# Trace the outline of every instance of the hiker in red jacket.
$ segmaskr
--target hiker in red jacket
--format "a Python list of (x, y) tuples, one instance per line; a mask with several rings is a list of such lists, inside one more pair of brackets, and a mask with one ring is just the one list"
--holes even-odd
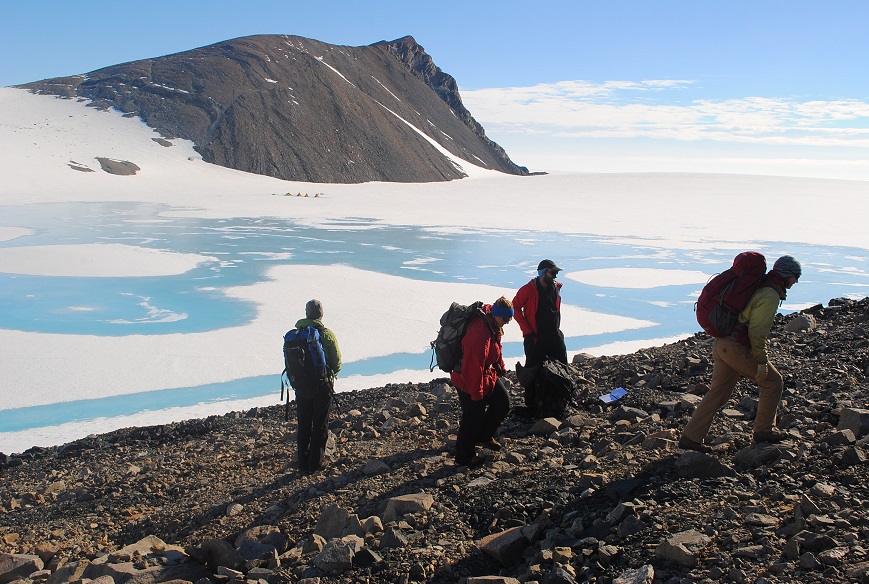
[(507, 388), (502, 378), (506, 372), (502, 354), (501, 340), (504, 326), (510, 323), (513, 317), (513, 308), (509, 300), (501, 296), (494, 304), (482, 307), (487, 317), (472, 319), (462, 339), (463, 361), (451, 372), (451, 381), (457, 387), (462, 412), (456, 443), (456, 453), (455, 460), (457, 465), (479, 466), (484, 460), (476, 454), (476, 443), (498, 451), (502, 446), (493, 436), (510, 410), (510, 402)]
[(786, 293), (801, 277), (801, 263), (791, 256), (785, 255), (776, 260), (772, 269), (765, 275), (762, 283), (738, 317), (738, 321), (729, 337), (716, 338), (713, 344), (713, 370), (710, 388), (697, 406), (678, 443), (680, 448), (706, 452), (711, 450), (704, 442), (715, 415), (728, 401), (738, 381), (742, 376), (755, 380), (759, 388), (758, 403), (753, 429), (753, 442), (777, 443), (786, 439), (788, 434), (774, 427), (777, 411), (783, 388), (782, 376), (769, 360), (768, 347), (768, 336), (780, 302), (786, 298)]
[(562, 270), (552, 260), (544, 259), (538, 266), (538, 276), (530, 281), (519, 289), (512, 302), (515, 312), (515, 317), (524, 337), (524, 347), (526, 358), (525, 367), (533, 367), (541, 364), (547, 359), (568, 363), (564, 336), (560, 329), (561, 283), (556, 281), (557, 273)]

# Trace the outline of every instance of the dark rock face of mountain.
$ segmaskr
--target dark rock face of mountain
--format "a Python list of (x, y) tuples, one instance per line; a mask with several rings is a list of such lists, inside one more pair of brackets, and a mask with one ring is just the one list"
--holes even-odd
[(466, 175), (430, 142), (476, 165), (511, 174), (526, 175), (528, 170), (513, 163), (502, 148), (490, 140), (462, 103), (455, 80), (440, 70), (412, 36), (362, 47), (336, 46), (296, 36), (261, 35), (236, 39), (177, 54), (116, 65), (78, 76), (51, 79), (20, 86), (32, 91), (90, 100), (93, 105), (135, 115), (166, 136), (192, 140), (205, 161), (244, 171), (297, 181), (354, 183), (372, 181), (425, 182), (452, 180)]

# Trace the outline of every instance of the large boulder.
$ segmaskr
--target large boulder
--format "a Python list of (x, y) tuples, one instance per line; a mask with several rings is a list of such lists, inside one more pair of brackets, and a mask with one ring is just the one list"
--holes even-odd
[(43, 569), (44, 565), (42, 560), (38, 555), (26, 554), (0, 554), (0, 583), (4, 583), (11, 582), (15, 580), (23, 580), (33, 573)]

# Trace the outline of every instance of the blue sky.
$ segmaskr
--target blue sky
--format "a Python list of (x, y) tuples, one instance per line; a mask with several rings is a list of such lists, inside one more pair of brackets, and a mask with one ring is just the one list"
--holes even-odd
[(0, 0), (0, 86), (89, 71), (125, 61), (164, 55), (250, 34), (295, 34), (335, 44), (363, 45), (412, 34), (444, 71), (457, 78), (466, 106), (515, 161), (536, 170), (739, 172), (869, 180), (869, 78), (865, 73), (869, 56), (869, 1), (849, 0), (829, 2), (783, 1), (684, 1), (620, 0), (479, 3), (443, 1), (427, 5), (388, 1), (238, 1), (125, 3), (98, 0), (82, 3), (54, 0), (35, 2)]

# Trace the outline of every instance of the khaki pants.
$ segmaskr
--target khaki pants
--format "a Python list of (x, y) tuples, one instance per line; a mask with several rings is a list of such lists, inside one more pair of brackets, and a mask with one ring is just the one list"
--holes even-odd
[[(683, 436), (696, 442), (702, 442), (706, 436), (715, 415), (729, 400), (736, 384), (742, 375), (754, 380), (757, 372), (757, 365), (751, 356), (749, 347), (728, 337), (715, 339), (713, 347), (713, 374), (710, 388), (696, 408), (692, 417), (683, 432)], [(768, 376), (759, 382), (758, 407), (753, 429), (756, 432), (771, 429), (775, 421), (778, 405), (783, 391), (783, 381), (781, 375), (772, 364), (768, 364)]]

